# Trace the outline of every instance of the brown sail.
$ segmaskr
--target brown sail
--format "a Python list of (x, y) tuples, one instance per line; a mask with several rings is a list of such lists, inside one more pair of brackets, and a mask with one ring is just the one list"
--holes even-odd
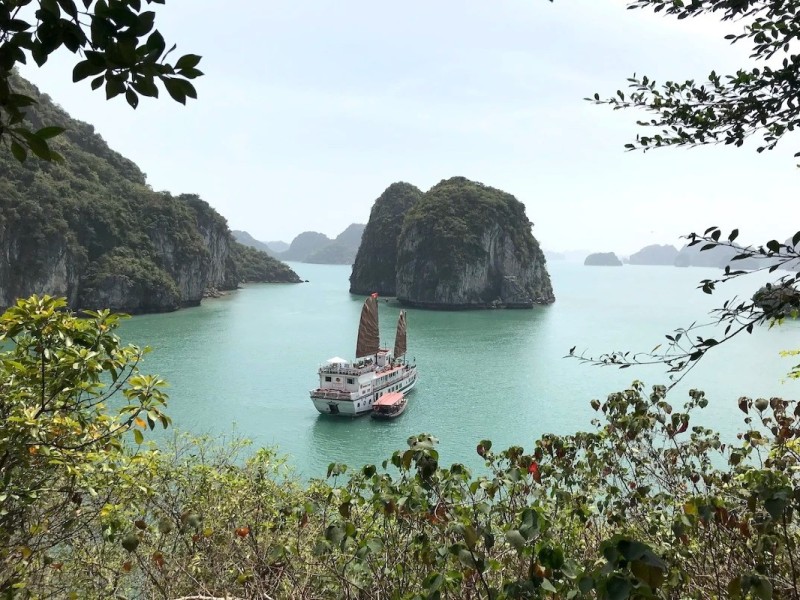
[(407, 348), (407, 334), (406, 313), (405, 311), (401, 311), (398, 319), (394, 350), (394, 356), (398, 358), (406, 354)]
[(358, 333), (356, 352), (356, 359), (377, 354), (379, 349), (378, 309), (377, 294), (374, 294), (367, 298), (362, 309)]

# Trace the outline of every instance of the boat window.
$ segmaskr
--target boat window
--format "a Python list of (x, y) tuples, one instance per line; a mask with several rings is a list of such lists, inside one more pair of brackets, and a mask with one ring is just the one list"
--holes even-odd
[(331, 382), (331, 378), (330, 376), (326, 376), (325, 379), (326, 382)]
[(354, 379), (352, 378), (347, 378), (347, 382), (348, 384), (352, 384), (354, 383)]

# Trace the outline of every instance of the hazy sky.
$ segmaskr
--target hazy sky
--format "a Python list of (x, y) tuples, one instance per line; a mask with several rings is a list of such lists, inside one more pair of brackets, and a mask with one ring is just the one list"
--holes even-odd
[(200, 67), (207, 75), (196, 82), (200, 99), (183, 108), (164, 93), (160, 101), (144, 99), (135, 112), (120, 98), (108, 102), (86, 82), (71, 83), (72, 54), (53, 59), (44, 69), (26, 68), (22, 72), (75, 117), (92, 123), (112, 147), (139, 164), (154, 189), (198, 193), (228, 219), (231, 229), (245, 229), (259, 240), (290, 240), (301, 231), (316, 230), (333, 237), (353, 222), (366, 222), (374, 199), (393, 181), (408, 181), (425, 190), (444, 178), (461, 175), (510, 192), (525, 203), (537, 237), (545, 248), (556, 250), (584, 248), (628, 254), (649, 243), (678, 242), (677, 236), (712, 225), (741, 228), (743, 239), (760, 242), (794, 233), (783, 217), (797, 214), (797, 137), (785, 140), (776, 151), (758, 155), (754, 146), (659, 150), (645, 154), (624, 152), (623, 145), (635, 136), (638, 113), (593, 106), (582, 99), (593, 94), (612, 95), (634, 71), (662, 80), (705, 76), (712, 68), (724, 73), (746, 63), (747, 47), (730, 46), (722, 37), (736, 24), (678, 20), (626, 9), (623, 0), (412, 0), (391, 3), (360, 0), (171, 0), (158, 11), (157, 25), (169, 43), (178, 43), (177, 55), (189, 52), (204, 55)]

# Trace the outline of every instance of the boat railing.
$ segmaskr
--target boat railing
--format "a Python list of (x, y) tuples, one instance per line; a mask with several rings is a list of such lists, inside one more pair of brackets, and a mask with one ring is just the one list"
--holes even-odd
[(347, 400), (351, 400), (352, 398), (350, 393), (335, 390), (321, 389), (317, 389), (312, 392), (312, 396), (315, 398)]
[(323, 365), (320, 369), (321, 373), (348, 375), (354, 375), (358, 376), (370, 371), (372, 368), (367, 366), (359, 368), (354, 368), (350, 367), (346, 368), (334, 365)]

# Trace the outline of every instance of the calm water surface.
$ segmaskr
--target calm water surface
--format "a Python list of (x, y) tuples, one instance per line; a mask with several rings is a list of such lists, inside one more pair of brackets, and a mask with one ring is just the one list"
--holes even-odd
[[(675, 328), (706, 320), (706, 312), (737, 291), (751, 292), (755, 283), (750, 277), (710, 298), (695, 289), (700, 278), (719, 276), (716, 270), (655, 267), (593, 268), (557, 261), (549, 265), (557, 299), (555, 305), (527, 310), (444, 312), (409, 309), (409, 355), (416, 359), (421, 377), (405, 413), (395, 421), (377, 422), (368, 417), (352, 420), (318, 415), (307, 394), (318, 383), (316, 368), (329, 357), (352, 358), (362, 298), (348, 294), (349, 266), (291, 264), (299, 275), (310, 282), (298, 285), (250, 285), (221, 299), (207, 300), (199, 307), (168, 314), (134, 317), (122, 327), (125, 341), (152, 346), (142, 371), (161, 375), (171, 383), (169, 412), (177, 429), (198, 433), (229, 434), (234, 431), (261, 446), (277, 446), (300, 474), (321, 477), (332, 460), (353, 465), (378, 463), (405, 446), (407, 436), (428, 431), (439, 438), (442, 461), (479, 462), (473, 448), (480, 439), (491, 438), (497, 448), (516, 444), (530, 448), (534, 439), (546, 432), (566, 433), (589, 427), (594, 414), (588, 402), (628, 386), (634, 378), (651, 383), (669, 383), (664, 368), (646, 367), (622, 370), (587, 366), (563, 357), (573, 345), (596, 354), (617, 349), (650, 350)], [(735, 401), (740, 395), (797, 397), (798, 384), (782, 382), (792, 362), (778, 357), (779, 350), (798, 346), (799, 325), (794, 324), (761, 332), (719, 348), (701, 362), (673, 392), (672, 404), (682, 404), (690, 387), (704, 388), (711, 401), (702, 419), (729, 435), (741, 424)], [(392, 344), (399, 305), (381, 302), (381, 338)]]

